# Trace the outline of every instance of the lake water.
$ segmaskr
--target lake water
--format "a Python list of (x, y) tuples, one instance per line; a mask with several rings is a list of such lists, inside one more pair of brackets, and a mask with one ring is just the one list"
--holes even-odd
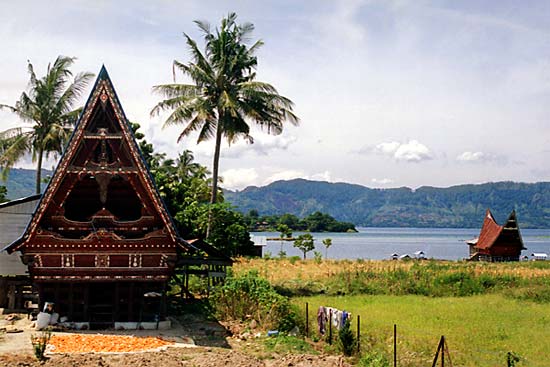
[[(358, 233), (312, 233), (315, 239), (315, 250), (325, 255), (325, 248), (321, 241), (326, 238), (332, 238), (332, 245), (328, 251), (328, 257), (334, 259), (388, 259), (393, 252), (400, 255), (407, 254), (412, 255), (417, 251), (423, 251), (428, 258), (455, 260), (467, 258), (469, 250), (465, 241), (476, 237), (479, 233), (479, 229), (413, 228), (364, 228), (358, 227)], [(526, 249), (521, 254), (529, 256), (535, 252), (542, 252), (550, 254), (550, 229), (523, 229), (521, 232)], [(287, 256), (302, 255), (300, 251), (293, 247), (293, 241), (267, 241), (263, 253), (270, 252), (274, 257), (282, 250), (286, 252)], [(252, 232), (251, 235), (257, 236), (256, 241), (260, 238), (279, 237), (279, 232)], [(303, 232), (294, 232), (293, 236), (297, 236)], [(308, 257), (313, 258), (313, 252), (309, 252)]]

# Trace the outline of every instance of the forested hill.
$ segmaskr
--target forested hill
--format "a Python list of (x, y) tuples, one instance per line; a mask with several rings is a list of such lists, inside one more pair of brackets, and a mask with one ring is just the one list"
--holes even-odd
[[(14, 168), (10, 170), (7, 181), (0, 180), (0, 186), (7, 186), (7, 198), (11, 200), (33, 195), (35, 194), (36, 172), (35, 170), (18, 168)], [(48, 177), (52, 175), (52, 171), (48, 170), (42, 170), (42, 178), (47, 182)], [(41, 185), (43, 191), (47, 184), (48, 183), (44, 182)]]
[(289, 213), (302, 217), (316, 211), (329, 214), (341, 221), (352, 222), (359, 226), (390, 227), (438, 227), (479, 228), (483, 222), (485, 210), (489, 207), (501, 225), (513, 208), (517, 211), (520, 228), (550, 228), (550, 182), (530, 183), (501, 182), (472, 185), (462, 185), (445, 188), (423, 187), (413, 190), (405, 187), (390, 189), (373, 189), (358, 185), (343, 183), (331, 183), (296, 179), (288, 181), (278, 181), (263, 187), (249, 187), (239, 192), (225, 191), (225, 198), (245, 214), (252, 209), (257, 209), (260, 215), (267, 215)]

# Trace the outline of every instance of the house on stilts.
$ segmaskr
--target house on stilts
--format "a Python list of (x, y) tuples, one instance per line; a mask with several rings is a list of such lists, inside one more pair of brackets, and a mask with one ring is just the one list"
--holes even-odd
[(54, 302), (56, 312), (72, 321), (85, 323), (91, 328), (115, 327), (116, 322), (138, 323), (148, 321), (162, 322), (166, 315), (166, 290), (170, 279), (174, 277), (185, 288), (189, 274), (197, 274), (218, 279), (225, 277), (225, 267), (231, 265), (231, 259), (207, 246), (201, 246), (201, 242), (191, 243), (181, 238), (170, 215), (159, 194), (140, 151), (107, 72), (103, 66), (66, 149), (47, 187), (22, 234), (4, 249), (12, 256), (20, 254), (39, 297), (39, 309), (47, 302)]
[(523, 243), (515, 211), (512, 211), (504, 225), (499, 225), (495, 220), (490, 210), (487, 209), (482, 227), (478, 237), (465, 242), (469, 245), (470, 260), (475, 261), (488, 261), (492, 262), (511, 261), (519, 261), (522, 250), (526, 250)]

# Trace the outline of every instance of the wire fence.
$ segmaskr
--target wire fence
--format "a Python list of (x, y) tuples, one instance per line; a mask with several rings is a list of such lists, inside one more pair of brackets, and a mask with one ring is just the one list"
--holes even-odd
[[(445, 336), (441, 335), (438, 342), (434, 339), (433, 344), (426, 339), (422, 346), (418, 345), (418, 340), (409, 340), (408, 335), (415, 335), (411, 330), (398, 330), (398, 325), (393, 323), (393, 328), (388, 328), (387, 337), (384, 342), (387, 348), (391, 350), (391, 366), (396, 367), (400, 364), (400, 347), (408, 352), (401, 351), (401, 358), (404, 365), (412, 365), (420, 360), (427, 366), (438, 367), (452, 367), (473, 366), (472, 361), (483, 361), (489, 366), (525, 367), (533, 365), (529, 357), (510, 351), (506, 352), (479, 348), (473, 339), (468, 352), (453, 350)], [(337, 332), (330, 321), (327, 324), (327, 329), (324, 334), (319, 332), (316, 317), (311, 317), (309, 303), (305, 302), (305, 337), (326, 341), (331, 346), (336, 339)], [(356, 341), (356, 351), (359, 356), (362, 350), (362, 339), (365, 332), (362, 328), (361, 321), (361, 315), (355, 315), (354, 322), (349, 323), (353, 325)], [(407, 355), (412, 346), (419, 350), (413, 356)], [(548, 359), (548, 366), (550, 366), (550, 353)], [(331, 320), (331, 313), (328, 319)]]

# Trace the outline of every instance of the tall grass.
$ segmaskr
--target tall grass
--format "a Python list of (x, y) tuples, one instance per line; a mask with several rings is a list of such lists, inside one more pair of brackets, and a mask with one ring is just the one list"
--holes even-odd
[(469, 296), (478, 294), (501, 293), (509, 297), (546, 303), (550, 301), (550, 292), (546, 291), (550, 285), (550, 263), (535, 262), (523, 263), (482, 263), (437, 261), (433, 260), (421, 261), (351, 261), (347, 260), (318, 262), (310, 261), (290, 262), (284, 259), (272, 260), (253, 260), (241, 259), (234, 268), (237, 273), (254, 269), (273, 284), (279, 292), (291, 296), (297, 296), (321, 294), (336, 295), (355, 295), (359, 294), (380, 295), (420, 295), (434, 297), (459, 296)]

